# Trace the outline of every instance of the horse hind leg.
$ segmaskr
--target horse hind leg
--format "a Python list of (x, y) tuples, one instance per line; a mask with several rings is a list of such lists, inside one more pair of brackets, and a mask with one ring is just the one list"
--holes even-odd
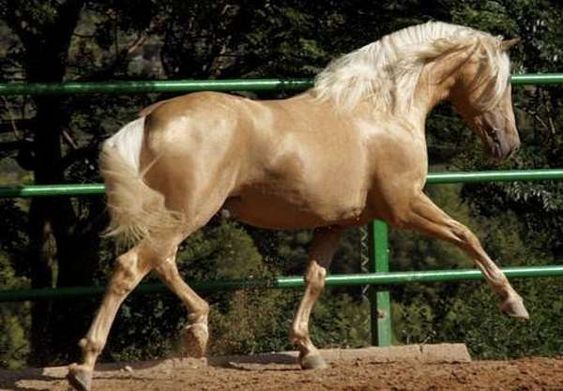
[(208, 330), (208, 320), (209, 306), (207, 302), (197, 295), (182, 278), (179, 273), (176, 263), (175, 257), (169, 257), (157, 267), (154, 270), (160, 278), (168, 287), (172, 291), (181, 299), (188, 311), (188, 319), (189, 323), (185, 330), (184, 340), (185, 354), (190, 357), (200, 358), (205, 355), (209, 335)]
[[(209, 305), (182, 279), (177, 267), (175, 253), (157, 265), (154, 270), (163, 283), (180, 298), (188, 312), (188, 324), (185, 328), (184, 345), (186, 356), (198, 358), (205, 356), (209, 334), (208, 329), (208, 321)], [(226, 193), (216, 189), (209, 192), (209, 197), (205, 197), (200, 193), (193, 191), (187, 199), (189, 204), (180, 209), (197, 212), (189, 212), (185, 213), (187, 225), (181, 237), (185, 238), (206, 224), (220, 208), (226, 199)], [(178, 198), (178, 204), (182, 204), (182, 198)], [(210, 185), (202, 188), (211, 188)]]
[(142, 242), (118, 257), (113, 273), (97, 313), (85, 338), (80, 341), (83, 356), (81, 364), (70, 364), (67, 377), (71, 385), (76, 389), (82, 391), (90, 391), (93, 371), (97, 358), (105, 345), (108, 337), (109, 331), (121, 304), (129, 294), (147, 274), (153, 268), (158, 256), (147, 244)]
[[(186, 356), (198, 358), (205, 356), (209, 334), (208, 329), (208, 321), (209, 305), (182, 279), (177, 267), (175, 254), (157, 265), (154, 270), (164, 284), (181, 299), (188, 312), (188, 324), (185, 328), (184, 345)], [(227, 191), (210, 185), (200, 187), (205, 190), (198, 192), (192, 191), (188, 197), (180, 197), (175, 199), (177, 209), (185, 210), (185, 220), (187, 225), (181, 237), (186, 238), (192, 233), (205, 225), (220, 209), (226, 198)], [(208, 193), (207, 198), (202, 194)], [(179, 207), (184, 203), (185, 207)]]
[[(185, 227), (183, 233), (171, 233), (166, 237), (161, 236), (142, 242), (124, 254), (118, 257), (116, 266), (98, 312), (85, 338), (81, 340), (80, 344), (83, 354), (82, 364), (70, 364), (67, 377), (71, 385), (76, 389), (82, 391), (90, 391), (93, 373), (96, 360), (106, 343), (109, 331), (120, 305), (127, 296), (151, 270), (155, 270), (161, 279), (180, 297), (191, 312), (189, 320), (193, 323), (186, 328), (186, 341), (191, 347), (191, 355), (204, 355), (208, 335), (207, 330), (207, 314), (209, 310), (207, 303), (191, 290), (180, 277), (175, 264), (175, 258), (178, 244), (190, 234), (205, 224), (222, 205), (222, 199), (216, 196), (216, 203), (202, 202), (197, 216), (187, 215), (186, 221), (191, 221), (190, 225)], [(206, 200), (202, 197), (197, 199)]]

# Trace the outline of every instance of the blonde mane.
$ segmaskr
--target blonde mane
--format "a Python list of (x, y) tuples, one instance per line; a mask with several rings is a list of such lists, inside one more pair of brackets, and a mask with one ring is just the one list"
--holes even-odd
[(333, 100), (337, 108), (345, 111), (353, 109), (358, 103), (368, 100), (377, 111), (392, 112), (411, 105), (416, 86), (424, 65), (444, 54), (465, 48), (470, 49), (482, 46), (488, 69), (481, 72), (476, 83), (491, 82), (491, 88), (487, 88), (483, 96), (479, 97), (483, 109), (490, 108), (496, 104), (505, 90), (510, 73), (509, 57), (500, 48), (501, 38), (471, 28), (439, 22), (429, 22), (400, 30), (337, 59), (332, 62), (317, 76), (312, 91), (319, 100)]

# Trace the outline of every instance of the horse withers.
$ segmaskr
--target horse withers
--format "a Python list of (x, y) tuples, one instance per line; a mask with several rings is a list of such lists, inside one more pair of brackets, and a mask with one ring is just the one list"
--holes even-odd
[(305, 292), (292, 324), (290, 338), (300, 352), (298, 361), (302, 368), (319, 368), (327, 366), (309, 336), (309, 316), (324, 286), (325, 277), (343, 230), (381, 218), (396, 227), (410, 228), (456, 244), (472, 258), (501, 300), (500, 310), (515, 318), (529, 318), (522, 300), (470, 230), (444, 213), (423, 192), (428, 166), (425, 127), (426, 116), (438, 102), (448, 99), (481, 139), (495, 158), (505, 158), (515, 151), (520, 143), (512, 108), (507, 50), (515, 43), (469, 28), (434, 21), (401, 30), (335, 60), (317, 76), (314, 88), (286, 100), (256, 101), (237, 96), (207, 92), (190, 94), (154, 104), (104, 143), (101, 159), (111, 217), (110, 232), (132, 244), (130, 250), (119, 256), (104, 299), (85, 338), (81, 340), (83, 362), (70, 365), (68, 379), (75, 388), (89, 391), (95, 362), (106, 342), (109, 331), (120, 304), (149, 271), (153, 271), (179, 296), (189, 312), (185, 343), (193, 356), (204, 356), (208, 338), (208, 304), (185, 283), (176, 268), (175, 258), (178, 245), (224, 207), (237, 219), (253, 226), (271, 229), (314, 229), (314, 236), (309, 253)]

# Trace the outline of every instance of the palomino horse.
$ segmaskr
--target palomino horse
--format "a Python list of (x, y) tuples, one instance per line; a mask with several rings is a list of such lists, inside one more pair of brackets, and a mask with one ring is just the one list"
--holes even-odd
[(469, 229), (448, 216), (423, 194), (428, 162), (425, 138), (425, 117), (439, 101), (449, 100), (496, 158), (506, 158), (520, 146), (512, 108), (507, 50), (516, 40), (506, 41), (466, 27), (432, 22), (398, 31), (332, 62), (317, 78), (314, 88), (286, 100), (257, 101), (219, 93), (196, 93), (156, 103), (104, 143), (101, 159), (112, 220), (110, 231), (134, 242), (131, 249), (118, 257), (116, 267), (99, 310), (86, 337), (80, 342), (83, 352), (83, 363), (70, 365), (69, 380), (75, 388), (89, 391), (95, 362), (105, 343), (119, 305), (149, 271), (155, 271), (165, 284), (176, 293), (190, 312), (185, 341), (193, 355), (204, 355), (208, 337), (208, 304), (183, 281), (174, 262), (178, 245), (223, 207), (242, 222), (268, 229), (315, 229), (305, 276), (306, 288), (290, 331), (290, 338), (300, 352), (299, 361), (302, 368), (318, 368), (326, 365), (309, 336), (308, 326), (311, 310), (323, 288), (325, 276), (343, 230), (381, 218), (393, 226), (413, 229), (451, 242), (467, 252), (502, 299), (500, 310), (515, 318), (529, 318), (521, 298)]

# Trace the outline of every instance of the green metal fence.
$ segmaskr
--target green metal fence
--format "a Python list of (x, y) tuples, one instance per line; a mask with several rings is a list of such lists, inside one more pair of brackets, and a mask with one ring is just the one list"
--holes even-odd
[[(208, 91), (300, 91), (313, 86), (313, 80), (309, 79), (227, 79), (223, 80), (174, 80), (87, 82), (45, 83), (0, 83), (0, 95), (53, 95), (76, 94), (90, 94), (95, 93), (112, 94), (156, 93), (163, 92), (182, 93), (187, 92)], [(533, 74), (515, 75), (511, 77), (511, 84), (516, 85), (535, 85), (558, 84), (563, 83), (563, 73), (551, 73), (547, 74)]]
[[(327, 286), (373, 285), (369, 295), (372, 302), (372, 341), (374, 345), (386, 346), (391, 344), (390, 296), (388, 291), (374, 288), (379, 285), (400, 284), (419, 282), (461, 281), (483, 279), (482, 273), (478, 269), (389, 272), (388, 226), (382, 221), (374, 221), (369, 225), (370, 239), (370, 274), (332, 275), (327, 278)], [(226, 80), (130, 81), (101, 82), (91, 83), (0, 83), (0, 95), (47, 95), (108, 93), (119, 94), (166, 92), (226, 91), (298, 91), (312, 86), (312, 79), (283, 80), (279, 79), (255, 79), (251, 80)], [(429, 174), (427, 184), (433, 184), (517, 181), (562, 180), (563, 169), (552, 169), (474, 172), (449, 172)], [(80, 196), (97, 195), (104, 193), (103, 184), (58, 184), (54, 185), (32, 185), (0, 187), (0, 197)], [(58, 288), (15, 290), (0, 290), (0, 302), (50, 299), (97, 295), (103, 293), (104, 287), (68, 287)], [(236, 289), (251, 287), (294, 288), (303, 286), (303, 278), (298, 276), (259, 279), (191, 282), (194, 288), (201, 290)], [(502, 269), (509, 278), (555, 277), (563, 275), (563, 264), (537, 267), (515, 267)], [(511, 84), (518, 85), (563, 84), (563, 73), (512, 75)], [(143, 284), (135, 291), (147, 293), (166, 290), (161, 284)]]

